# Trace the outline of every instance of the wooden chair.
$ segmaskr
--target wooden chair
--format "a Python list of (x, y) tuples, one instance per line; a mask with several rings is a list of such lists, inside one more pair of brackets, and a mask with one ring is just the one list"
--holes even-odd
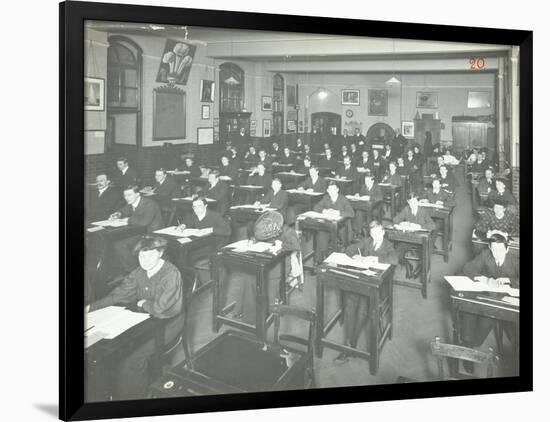
[[(451, 344), (441, 343), (440, 338), (436, 336), (434, 340), (430, 344), (432, 355), (436, 356), (437, 360), (439, 377), (440, 380), (446, 380), (469, 379), (475, 377), (458, 372), (458, 365), (459, 361), (463, 361), (487, 365), (486, 379), (493, 377), (494, 370), (499, 358), (494, 353), (493, 349), (489, 348), (488, 352), (485, 352), (470, 348)], [(444, 360), (449, 360), (449, 372), (450, 376), (445, 376)]]
[[(316, 314), (314, 309), (308, 310), (300, 307), (282, 304), (276, 299), (274, 305), (270, 306), (270, 311), (274, 316), (274, 327), (273, 344), (282, 348), (283, 353), (285, 350), (285, 345), (290, 348), (299, 345), (299, 350), (306, 346), (306, 376), (305, 385), (309, 388), (315, 388), (316, 384), (314, 369), (314, 345), (316, 321)], [(309, 322), (308, 333), (307, 339), (290, 334), (280, 334), (281, 318), (289, 316)]]

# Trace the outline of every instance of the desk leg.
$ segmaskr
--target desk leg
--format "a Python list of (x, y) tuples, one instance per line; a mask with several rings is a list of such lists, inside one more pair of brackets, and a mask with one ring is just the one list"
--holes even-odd
[(212, 328), (214, 332), (218, 332), (221, 326), (221, 322), (217, 318), (220, 313), (220, 270), (218, 261), (215, 257), (212, 264), (213, 280), (213, 294), (212, 317)]
[[(460, 312), (457, 305), (453, 301), (452, 308), (452, 328), (453, 344), (457, 345), (461, 345), (460, 324)], [(458, 366), (459, 362), (455, 359), (451, 359), (449, 363), (450, 365), (450, 370), (451, 373), (455, 378), (458, 373)]]
[(288, 304), (288, 299), (286, 281), (286, 258), (282, 260), (281, 265), (281, 271), (279, 285), (279, 301), (284, 304)]
[(324, 331), (324, 286), (321, 280), (319, 275), (317, 278), (316, 296), (317, 298), (317, 304), (316, 309), (317, 315), (316, 334), (315, 349), (317, 357), (321, 358), (323, 354), (323, 349), (322, 342)]
[(450, 224), (450, 218), (448, 217), (444, 219), (443, 224), (443, 234), (442, 238), (443, 242), (444, 258), (444, 262), (448, 262), (449, 254), (449, 244), (450, 238), (449, 240)]
[(371, 320), (370, 341), (368, 347), (368, 351), (370, 355), (369, 362), (370, 371), (371, 375), (376, 375), (379, 368), (379, 350), (380, 332), (379, 328), (380, 324), (380, 311), (379, 292), (377, 292), (370, 296), (369, 305), (371, 314), (370, 318)]
[(267, 274), (266, 275), (267, 270), (264, 268), (262, 268), (256, 276), (256, 331), (257, 337), (265, 341), (266, 335), (265, 323), (266, 321), (268, 310), (268, 303), (267, 296), (268, 294), (266, 286)]

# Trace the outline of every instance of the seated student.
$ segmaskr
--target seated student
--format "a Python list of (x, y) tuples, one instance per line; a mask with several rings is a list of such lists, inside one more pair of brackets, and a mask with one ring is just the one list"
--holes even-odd
[(330, 148), (326, 148), (325, 151), (325, 157), (321, 158), (319, 162), (319, 167), (322, 168), (326, 168), (330, 169), (331, 173), (335, 172), (338, 166), (337, 160), (332, 156), (332, 152)]
[(368, 150), (366, 149), (365, 149), (361, 151), (361, 156), (357, 159), (356, 163), (356, 167), (359, 168), (364, 169), (368, 169), (373, 170), (369, 168), (370, 162), (370, 155)]
[(507, 211), (505, 202), (498, 198), (494, 200), (493, 209), (487, 209), (486, 211), (477, 222), (475, 226), (475, 235), (482, 240), (489, 238), (496, 233), (502, 235), (508, 240), (510, 236), (515, 236), (519, 234), (518, 222), (514, 213)]
[(443, 156), (443, 158), (444, 164), (449, 165), (456, 165), (460, 163), (460, 161), (452, 154), (451, 150), (447, 148), (444, 153)]
[[(269, 211), (264, 213), (254, 222), (248, 237), (252, 240), (264, 242), (272, 244), (273, 251), (278, 250), (289, 250), (294, 252), (287, 258), (285, 264), (287, 269), (290, 269), (290, 275), (294, 276), (302, 272), (301, 267), (295, 252), (300, 251), (300, 243), (296, 231), (284, 224), (282, 214), (276, 211)], [(235, 305), (232, 317), (235, 319), (241, 319), (245, 322), (255, 323), (256, 313), (256, 277), (248, 273), (242, 273), (238, 270), (232, 277), (238, 281), (236, 296)], [(273, 297), (278, 297), (278, 286), (279, 278), (276, 279), (277, 283), (270, 282), (274, 279), (268, 275), (267, 295), (269, 303), (273, 303)], [(273, 271), (279, 273), (279, 268), (273, 268)]]
[(506, 186), (506, 179), (502, 177), (497, 177), (495, 181), (495, 189), (490, 192), (488, 198), (489, 207), (490, 206), (495, 203), (496, 199), (500, 199), (502, 203), (504, 203), (506, 207), (510, 208), (512, 205), (512, 209), (509, 211), (515, 211), (515, 207), (517, 207), (518, 203), (517, 199), (515, 197), (509, 190)]
[(199, 196), (193, 200), (192, 206), (193, 210), (193, 213), (189, 213), (185, 223), (178, 226), (179, 231), (188, 228), (201, 229), (212, 228), (216, 239), (216, 246), (218, 249), (224, 245), (228, 237), (231, 233), (231, 229), (229, 223), (218, 212), (207, 209), (208, 207), (205, 197)]
[(355, 132), (353, 136), (352, 137), (351, 141), (355, 143), (359, 146), (361, 146), (365, 145), (365, 136), (361, 134), (361, 132), (360, 128), (355, 128)]
[(348, 150), (348, 146), (346, 145), (342, 145), (340, 149), (339, 159), (342, 160), (345, 158), (343, 157), (349, 156)]
[[(314, 206), (313, 210), (318, 213), (337, 215), (347, 218), (354, 218), (354, 211), (348, 199), (339, 193), (339, 188), (337, 184), (333, 182), (330, 182), (327, 188), (327, 195)], [(319, 264), (326, 258), (330, 239), (329, 233), (322, 231), (316, 234), (317, 238), (317, 248), (315, 252), (315, 262)], [(346, 228), (342, 227), (339, 232), (339, 237), (341, 240), (344, 236)]]
[(271, 189), (266, 192), (255, 204), (257, 206), (262, 204), (268, 207), (277, 209), (283, 216), (286, 216), (288, 204), (288, 193), (282, 189), (282, 183), (279, 178), (275, 177), (271, 183)]
[(437, 176), (432, 179), (432, 185), (431, 189), (426, 189), (424, 193), (420, 202), (425, 202), (433, 204), (442, 205), (446, 207), (450, 207), (455, 205), (455, 202), (453, 194), (441, 188), (441, 181)]
[[(110, 215), (109, 219), (128, 218), (128, 225), (135, 226), (144, 227), (146, 232), (151, 233), (164, 227), (164, 223), (159, 205), (153, 200), (145, 197), (141, 197), (138, 186), (135, 185), (126, 187), (123, 191), (124, 200), (128, 203), (120, 210)], [(115, 252), (119, 259), (123, 270), (126, 273), (132, 270), (136, 265), (135, 256), (133, 256), (132, 251), (136, 244), (139, 236), (132, 237), (120, 240), (114, 243)]]
[(439, 177), (440, 174), (439, 167), (445, 165), (444, 158), (442, 155), (438, 155), (436, 161), (437, 159), (436, 163), (432, 162), (430, 167), (427, 172), (430, 176), (435, 177)]
[[(416, 192), (412, 191), (408, 195), (407, 204), (393, 219), (393, 224), (398, 224), (402, 222), (407, 222), (417, 224), (420, 229), (430, 230), (431, 231), (435, 229), (435, 225), (427, 210), (422, 207), (419, 207), (418, 197)], [(406, 278), (417, 278), (421, 271), (421, 266), (419, 265), (416, 271), (414, 271), (411, 263), (405, 259), (405, 255), (411, 248), (411, 246), (401, 242), (397, 246), (399, 258), (399, 263), (406, 267)]]
[(476, 158), (476, 161), (472, 164), (471, 169), (472, 172), (484, 174), (485, 170), (490, 166), (485, 158), (483, 153), (479, 153)]
[(358, 152), (357, 145), (354, 143), (350, 143), (349, 146), (349, 155), (351, 156), (352, 162), (355, 162), (359, 154)]
[[(367, 196), (369, 201), (374, 203), (375, 202), (382, 201), (383, 197), (382, 191), (378, 185), (375, 181), (374, 175), (368, 170), (363, 174), (364, 183), (360, 187), (359, 192), (355, 194), (356, 197)], [(365, 218), (367, 214), (365, 211), (357, 210), (352, 224), (354, 233), (356, 237), (360, 235), (365, 224)], [(366, 224), (370, 223), (367, 220)]]
[(296, 141), (296, 144), (294, 150), (298, 155), (303, 155), (304, 151), (304, 145), (301, 138), (299, 136)]
[[(414, 157), (416, 160), (420, 169), (422, 169), (423, 165), (424, 165), (425, 157), (420, 151), (420, 146), (417, 144), (416, 143), (413, 147)], [(432, 151), (430, 151), (428, 156), (431, 156)]]
[[(245, 184), (256, 186), (263, 186), (267, 190), (271, 185), (272, 176), (267, 173), (263, 164), (259, 164), (253, 168), (250, 174), (247, 179), (247, 183)], [(245, 199), (245, 203), (249, 204), (254, 202), (258, 197), (254, 194), (248, 194)]]
[(283, 152), (282, 156), (278, 158), (277, 164), (291, 164), (293, 167), (295, 164), (295, 158), (290, 152), (290, 148), (286, 145), (283, 150)]
[(381, 181), (381, 183), (388, 183), (395, 186), (399, 186), (398, 187), (402, 186), (402, 181), (401, 177), (397, 172), (397, 166), (395, 162), (394, 161), (390, 161), (388, 165), (388, 170), (383, 177)]
[(441, 144), (439, 143), (437, 143), (433, 145), (432, 153), (431, 156), (439, 156), (441, 152)]
[[(297, 189), (298, 191), (319, 192), (325, 192), (327, 188), (327, 184), (326, 180), (319, 175), (319, 169), (315, 166), (310, 166), (308, 172), (310, 176), (299, 184)], [(307, 205), (300, 203), (292, 205), (288, 208), (287, 219), (287, 224), (291, 225), (295, 223), (296, 216), (304, 212), (308, 211)]]
[(209, 173), (208, 178), (209, 186), (207, 190), (204, 195), (208, 198), (213, 199), (217, 201), (219, 211), (222, 216), (226, 214), (229, 208), (229, 202), (230, 200), (229, 195), (229, 188), (228, 184), (224, 181), (220, 180), (220, 171), (214, 170)]
[(477, 188), (479, 195), (489, 195), (495, 188), (494, 172), (492, 167), (488, 167), (484, 173), (484, 178), (479, 181)]
[(117, 159), (116, 165), (118, 170), (115, 176), (114, 181), (119, 188), (123, 188), (130, 185), (140, 185), (139, 177), (137, 171), (133, 168), (129, 167), (128, 160), (122, 156), (121, 158)]
[(403, 157), (401, 156), (399, 157), (397, 157), (397, 167), (396, 172), (401, 176), (409, 176), (409, 170), (405, 165), (405, 161)]
[[(385, 232), (383, 225), (377, 220), (372, 220), (369, 225), (370, 237), (361, 237), (358, 242), (355, 242), (346, 248), (345, 253), (355, 260), (362, 261), (374, 261), (386, 264), (397, 265), (398, 261), (397, 253), (394, 249), (392, 242), (384, 238)], [(344, 325), (344, 329), (345, 335), (344, 344), (349, 347), (356, 348), (359, 335), (361, 330), (366, 324), (369, 312), (369, 306), (365, 297), (350, 292), (346, 292), (344, 298), (345, 302)], [(334, 359), (338, 363), (342, 363), (348, 361), (348, 356), (346, 352), (342, 352)]]
[(181, 169), (181, 171), (185, 171), (189, 172), (189, 176), (192, 177), (200, 177), (201, 173), (200, 167), (196, 164), (193, 155), (189, 154), (188, 153), (185, 157), (185, 161), (184, 165)]
[(384, 161), (380, 155), (379, 151), (376, 149), (372, 149), (372, 155), (369, 161), (368, 167), (375, 176), (376, 180), (379, 182), (386, 169)]
[(101, 221), (106, 219), (122, 205), (123, 200), (121, 191), (111, 186), (110, 181), (106, 174), (98, 174), (96, 177), (96, 182), (97, 192), (94, 192), (89, 195), (89, 201), (86, 208), (86, 219), (91, 222)]
[(444, 190), (448, 191), (450, 193), (454, 194), (456, 190), (456, 184), (457, 186), (456, 180), (453, 175), (449, 173), (448, 167), (444, 165), (439, 167), (440, 177), (441, 188)]
[(272, 163), (270, 159), (267, 155), (265, 148), (261, 148), (258, 153), (258, 164), (262, 164), (265, 168), (267, 173), (271, 173), (272, 167)]
[(352, 164), (350, 155), (344, 157), (344, 162), (342, 166), (337, 170), (336, 175), (337, 177), (352, 181), (352, 183), (344, 189), (346, 194), (350, 194), (357, 191), (358, 187), (359, 175), (356, 168)]
[(302, 162), (297, 165), (296, 173), (307, 174), (309, 174), (309, 169), (310, 169), (312, 165), (310, 156), (306, 155), (303, 159)]
[[(519, 256), (509, 249), (507, 241), (504, 237), (498, 234), (494, 234), (488, 239), (490, 248), (485, 248), (471, 261), (465, 264), (463, 270), (463, 274), (468, 277), (493, 286), (509, 284), (513, 288), (519, 288)], [(461, 312), (461, 332), (462, 344), (467, 347), (480, 347), (494, 326), (494, 321), (493, 319), (473, 314)], [(504, 323), (504, 329), (513, 344), (517, 341), (515, 334), (515, 327), (510, 323)], [(464, 364), (465, 369), (472, 373), (473, 365)]]
[(393, 159), (391, 148), (391, 144), (387, 143), (385, 144), (384, 145), (384, 149), (381, 155), (381, 158), (387, 163)]
[(235, 170), (239, 170), (242, 166), (241, 160), (238, 155), (237, 150), (235, 146), (230, 147), (230, 154), (229, 161), (232, 166)]
[[(86, 306), (85, 312), (92, 311), (113, 305), (128, 305), (139, 310), (150, 314), (153, 318), (164, 319), (168, 321), (165, 327), (164, 344), (171, 344), (181, 332), (183, 321), (183, 284), (179, 270), (171, 263), (164, 259), (163, 255), (167, 245), (166, 240), (160, 237), (148, 236), (140, 240), (135, 246), (139, 266), (129, 273), (123, 280), (121, 284), (105, 297)], [(153, 380), (149, 378), (149, 371), (148, 364), (155, 351), (155, 339), (152, 335), (151, 338), (135, 348), (123, 357), (121, 364), (116, 368), (115, 385), (116, 400), (145, 399), (149, 385)]]
[(259, 157), (256, 151), (256, 149), (253, 145), (249, 145), (248, 149), (249, 150), (245, 153), (243, 162), (244, 161), (255, 164), (259, 162)]
[(227, 155), (223, 155), (220, 159), (221, 164), (219, 168), (219, 176), (229, 177), (231, 179), (230, 182), (236, 183), (238, 180), (238, 170), (230, 161)]
[(303, 151), (301, 155), (300, 154), (301, 159), (306, 156), (310, 156), (311, 158), (311, 153), (312, 153), (310, 144), (309, 143), (305, 143), (303, 147)]
[(273, 160), (273, 161), (277, 161), (282, 152), (279, 146), (278, 142), (274, 141), (272, 144), (270, 152), (270, 155)]
[(172, 198), (176, 198), (180, 196), (181, 190), (176, 183), (173, 178), (167, 176), (166, 169), (160, 168), (155, 171), (155, 178), (156, 182), (154, 188), (155, 198), (162, 209), (170, 208), (172, 204), (171, 203)]

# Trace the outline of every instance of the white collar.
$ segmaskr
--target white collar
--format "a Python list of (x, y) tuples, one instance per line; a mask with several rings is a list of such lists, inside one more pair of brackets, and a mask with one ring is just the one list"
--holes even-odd
[(205, 209), (203, 214), (202, 215), (198, 215), (196, 214), (197, 217), (199, 221), (201, 221), (205, 218), (206, 212), (207, 210)]
[(98, 190), (99, 194), (100, 195), (104, 193), (109, 187), (109, 185), (107, 185), (103, 188)]
[(147, 273), (147, 277), (150, 279), (161, 269), (164, 264), (165, 261), (161, 258), (155, 266), (151, 269), (146, 271)]
[(121, 170), (121, 171), (124, 176), (127, 171), (129, 167), (124, 168), (126, 169)]
[(139, 196), (137, 200), (131, 205), (134, 211), (137, 208), (141, 200), (141, 196)]

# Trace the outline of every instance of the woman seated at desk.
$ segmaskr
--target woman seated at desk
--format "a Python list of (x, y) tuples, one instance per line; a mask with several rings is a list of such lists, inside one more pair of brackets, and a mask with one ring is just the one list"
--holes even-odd
[[(134, 249), (138, 256), (139, 266), (125, 277), (120, 285), (104, 298), (92, 303), (85, 308), (85, 312), (97, 310), (108, 306), (124, 304), (132, 305), (142, 312), (146, 312), (155, 318), (170, 320), (165, 327), (165, 344), (170, 344), (181, 332), (182, 327), (183, 285), (179, 270), (172, 264), (163, 258), (167, 243), (164, 238), (152, 236), (148, 236), (141, 239)], [(152, 381), (148, 375), (148, 363), (155, 351), (155, 339), (151, 338), (124, 358), (116, 370), (115, 385), (116, 400), (142, 399), (146, 397), (147, 389)]]
[[(359, 241), (354, 243), (346, 248), (345, 253), (354, 259), (361, 260), (373, 260), (380, 263), (397, 265), (398, 261), (397, 254), (391, 242), (384, 237), (385, 231), (379, 220), (372, 220), (369, 225), (370, 237), (362, 237)], [(345, 339), (344, 344), (353, 348), (356, 348), (361, 329), (365, 326), (368, 316), (368, 303), (365, 297), (353, 293), (345, 292), (345, 302), (344, 325)], [(348, 361), (348, 356), (346, 352), (341, 352), (335, 359), (336, 362), (341, 363)]]
[(508, 241), (510, 236), (516, 236), (519, 232), (519, 227), (517, 217), (518, 216), (507, 210), (505, 202), (498, 198), (494, 202), (493, 209), (486, 209), (475, 226), (474, 233), (479, 239), (484, 240), (491, 237), (495, 233), (504, 236)]
[[(415, 224), (418, 228), (431, 231), (435, 229), (435, 225), (427, 210), (419, 206), (418, 196), (416, 192), (409, 192), (407, 201), (408, 205), (394, 217), (393, 222), (395, 224), (406, 222)], [(411, 249), (411, 245), (401, 242), (397, 246), (399, 261), (406, 269), (406, 277), (409, 279), (418, 277), (422, 268), (420, 264), (414, 272), (412, 264), (405, 258), (406, 253), (416, 249)]]

